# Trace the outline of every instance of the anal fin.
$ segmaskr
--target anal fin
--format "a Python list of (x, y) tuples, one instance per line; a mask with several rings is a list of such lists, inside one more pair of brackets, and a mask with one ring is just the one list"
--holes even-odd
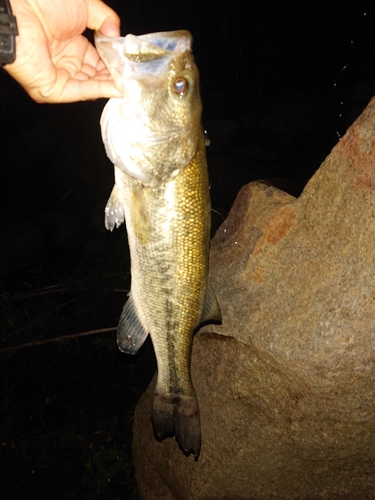
[(136, 354), (139, 349), (143, 344), (147, 337), (148, 333), (141, 324), (136, 312), (131, 294), (129, 294), (129, 297), (123, 308), (120, 318), (117, 330), (117, 343), (120, 350), (125, 353), (130, 354)]

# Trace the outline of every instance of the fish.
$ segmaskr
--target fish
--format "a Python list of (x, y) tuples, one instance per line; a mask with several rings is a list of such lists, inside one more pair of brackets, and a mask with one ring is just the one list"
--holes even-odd
[(190, 369), (193, 335), (202, 322), (221, 321), (220, 308), (208, 276), (209, 247), (211, 214), (204, 132), (201, 119), (202, 111), (199, 83), (199, 74), (192, 52), (192, 35), (185, 30), (110, 38), (96, 33), (95, 41), (98, 52), (108, 69), (122, 96), (110, 99), (103, 110), (100, 123), (103, 141), (107, 155), (114, 165), (115, 183), (105, 210), (105, 227), (111, 231), (125, 221), (130, 253), (131, 289), (121, 314), (117, 330), (117, 345), (123, 353), (135, 354), (150, 334), (157, 362), (157, 378), (153, 400), (152, 421), (154, 433), (158, 441), (174, 434), (180, 447), (187, 456), (192, 452), (197, 460), (201, 447), (201, 431), (199, 409)]

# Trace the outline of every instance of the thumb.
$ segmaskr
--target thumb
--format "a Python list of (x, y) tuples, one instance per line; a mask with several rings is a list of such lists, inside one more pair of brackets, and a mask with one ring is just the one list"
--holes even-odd
[(100, 31), (103, 35), (111, 37), (120, 37), (120, 19), (116, 12), (110, 8), (110, 7), (100, 0), (87, 0), (88, 8), (88, 17), (87, 26), (91, 29)]

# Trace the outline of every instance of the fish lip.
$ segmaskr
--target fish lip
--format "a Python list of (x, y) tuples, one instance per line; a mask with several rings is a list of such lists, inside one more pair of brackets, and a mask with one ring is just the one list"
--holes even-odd
[[(192, 36), (189, 31), (184, 30), (165, 32), (158, 32), (137, 36), (138, 44), (140, 40), (145, 41), (175, 55), (181, 53), (192, 50)], [(134, 35), (127, 35), (125, 39), (131, 40)]]
[[(128, 48), (129, 53), (133, 52), (129, 49), (139, 49), (146, 46), (144, 42), (157, 47), (162, 50), (176, 54), (177, 53), (182, 53), (192, 49), (192, 36), (188, 30), (177, 30), (176, 31), (164, 32), (157, 32), (136, 36), (138, 35), (129, 34), (123, 37), (110, 37), (103, 35), (97, 30), (94, 34), (94, 40), (97, 47), (103, 44), (119, 44)], [(127, 53), (125, 49), (123, 53)]]
[(183, 30), (168, 32), (158, 32), (137, 36), (130, 33), (124, 37), (107, 37), (96, 31), (94, 37), (96, 46), (100, 56), (109, 70), (115, 80), (131, 79), (136, 80), (148, 79), (153, 81), (155, 86), (162, 83), (162, 76), (166, 72), (171, 61), (178, 55), (192, 50), (192, 36), (188, 31)]

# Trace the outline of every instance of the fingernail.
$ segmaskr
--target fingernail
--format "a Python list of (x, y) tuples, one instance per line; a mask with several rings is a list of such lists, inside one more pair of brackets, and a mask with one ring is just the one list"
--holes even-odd
[(100, 29), (100, 31), (104, 36), (113, 37), (119, 37), (120, 35), (120, 27), (118, 23), (112, 18), (107, 18), (103, 23)]

